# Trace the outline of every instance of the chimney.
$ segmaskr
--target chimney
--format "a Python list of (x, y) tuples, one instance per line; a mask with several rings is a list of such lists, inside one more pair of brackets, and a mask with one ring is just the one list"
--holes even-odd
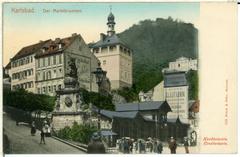
[(77, 33), (73, 33), (72, 36), (72, 37), (77, 36)]
[(105, 40), (106, 36), (104, 33), (101, 33), (100, 35), (100, 39), (101, 41)]
[(44, 41), (40, 40), (39, 39), (39, 43), (42, 43)]
[(55, 38), (55, 42), (57, 43), (60, 42), (60, 38)]
[(62, 48), (62, 44), (60, 42), (58, 45), (59, 50), (60, 49)]

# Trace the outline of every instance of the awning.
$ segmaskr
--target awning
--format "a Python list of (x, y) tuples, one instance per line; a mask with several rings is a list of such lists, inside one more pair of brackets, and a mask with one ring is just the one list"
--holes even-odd
[(114, 132), (113, 132), (110, 130), (101, 130), (100, 132), (102, 136), (113, 136), (118, 134)]

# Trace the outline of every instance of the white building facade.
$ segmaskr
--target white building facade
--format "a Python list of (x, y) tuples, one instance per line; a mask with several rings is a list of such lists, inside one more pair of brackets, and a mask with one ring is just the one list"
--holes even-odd
[(124, 87), (131, 87), (132, 83), (132, 50), (126, 46), (126, 44), (122, 42), (115, 32), (114, 27), (115, 25), (114, 16), (111, 12), (108, 17), (108, 30), (106, 35), (102, 33), (100, 35), (100, 41), (99, 41), (95, 43), (90, 46), (92, 53), (100, 60), (103, 70), (107, 71), (107, 76), (109, 79), (111, 83), (111, 89), (118, 89)]
[(185, 72), (176, 72), (172, 73), (165, 73), (164, 76), (164, 97), (165, 99), (169, 104), (172, 110), (172, 112), (169, 112), (168, 117), (170, 119), (174, 119), (178, 117), (179, 117), (182, 122), (187, 123), (188, 123), (188, 114), (189, 116), (188, 107), (188, 86)]
[(194, 59), (183, 57), (179, 57), (181, 58), (175, 59), (177, 60), (173, 62), (169, 62), (169, 67), (162, 70), (165, 71), (175, 71), (173, 70), (180, 71), (184, 71), (186, 72), (190, 70), (196, 70), (198, 69), (197, 60), (198, 59)]
[(11, 63), (11, 67), (9, 70), (9, 74), (11, 78), (11, 90), (16, 90), (14, 89), (22, 88), (30, 92), (35, 92), (35, 57), (34, 59), (35, 54), (39, 52), (41, 47), (47, 43), (49, 41), (40, 41), (39, 43), (22, 48), (10, 61)]

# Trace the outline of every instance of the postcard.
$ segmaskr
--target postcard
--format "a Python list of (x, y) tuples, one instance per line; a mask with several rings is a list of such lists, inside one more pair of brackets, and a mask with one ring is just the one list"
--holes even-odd
[(211, 153), (237, 153), (237, 2), (91, 2), (43, 2), (2, 2), (2, 82), (3, 130), (2, 134), (3, 154), (188, 154)]

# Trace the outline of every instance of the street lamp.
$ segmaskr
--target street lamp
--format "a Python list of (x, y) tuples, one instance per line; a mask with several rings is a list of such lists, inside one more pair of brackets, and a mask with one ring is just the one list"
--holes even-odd
[[(95, 71), (91, 73), (95, 74), (96, 78), (96, 82), (98, 85), (98, 90), (99, 94), (101, 94), (100, 91), (101, 93), (100, 87), (103, 80), (106, 75), (107, 72), (102, 70), (101, 65), (100, 61), (99, 63), (98, 61), (98, 66), (96, 70), (97, 71)], [(100, 128), (100, 110), (98, 107), (98, 117), (97, 115), (98, 119), (98, 128), (100, 131), (101, 126)], [(99, 99), (99, 96), (98, 97)], [(100, 100), (99, 101), (100, 103)]]
[(97, 70), (91, 73), (95, 74), (96, 78), (96, 82), (98, 85), (98, 90), (100, 94), (100, 87), (103, 80), (106, 75), (107, 72), (102, 70), (101, 65), (100, 61), (99, 63), (98, 61), (98, 67), (95, 69)]

